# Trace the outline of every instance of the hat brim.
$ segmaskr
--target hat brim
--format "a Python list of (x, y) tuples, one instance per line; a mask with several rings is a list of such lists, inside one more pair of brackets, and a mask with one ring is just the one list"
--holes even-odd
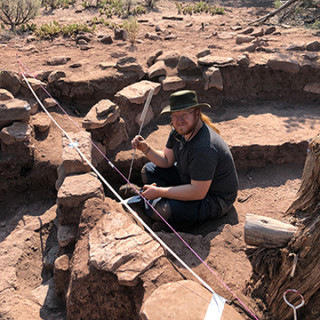
[(160, 113), (161, 114), (165, 114), (169, 113), (176, 112), (189, 109), (192, 108), (197, 108), (195, 107), (202, 108), (211, 108), (211, 106), (209, 104), (205, 103), (198, 103), (200, 104), (192, 105), (187, 107), (183, 107), (175, 109), (176, 110), (171, 110), (171, 106), (169, 105), (164, 108)]

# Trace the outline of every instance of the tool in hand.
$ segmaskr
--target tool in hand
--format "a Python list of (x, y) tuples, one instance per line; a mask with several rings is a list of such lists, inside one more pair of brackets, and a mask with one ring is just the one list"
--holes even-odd
[[(140, 126), (138, 134), (140, 137), (144, 122), (147, 112), (149, 106), (153, 95), (154, 90), (152, 87), (149, 92), (143, 109), (141, 114), (140, 121)], [(133, 165), (136, 153), (136, 149), (134, 149), (134, 151), (131, 162), (130, 166), (129, 173), (127, 180), (128, 180), (125, 191), (125, 195), (126, 194), (128, 186), (131, 176)]]

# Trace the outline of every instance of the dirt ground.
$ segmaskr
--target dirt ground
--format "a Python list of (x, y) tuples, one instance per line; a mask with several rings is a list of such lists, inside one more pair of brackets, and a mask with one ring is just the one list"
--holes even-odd
[[(240, 53), (234, 50), (235, 40), (227, 35), (233, 32), (232, 27), (240, 25), (245, 29), (249, 22), (258, 18), (273, 10), (273, 1), (262, 0), (258, 1), (220, 1), (221, 6), (225, 7), (225, 14), (212, 16), (204, 14), (195, 14), (191, 16), (183, 16), (183, 21), (163, 19), (163, 17), (176, 16), (177, 12), (173, 1), (165, 0), (159, 0), (156, 9), (141, 17), (146, 22), (141, 22), (138, 37), (138, 41), (133, 47), (127, 42), (116, 42), (107, 46), (95, 41), (90, 50), (82, 51), (74, 40), (59, 38), (49, 41), (44, 40), (28, 43), (26, 38), (15, 37), (8, 41), (0, 37), (0, 70), (19, 71), (16, 55), (20, 55), (23, 62), (33, 72), (46, 69), (45, 61), (54, 56), (69, 56), (75, 61), (85, 61), (85, 67), (80, 71), (76, 69), (67, 71), (80, 78), (82, 73), (94, 68), (102, 61), (117, 61), (110, 55), (115, 52), (129, 51), (131, 56), (136, 57), (139, 62), (145, 65), (150, 53), (160, 49), (167, 51), (175, 50), (186, 53), (195, 54), (211, 45), (215, 46), (213, 50), (217, 56), (231, 56), (236, 57)], [(289, 218), (282, 216), (292, 202), (300, 185), (303, 163), (297, 164), (272, 165), (262, 168), (243, 170), (239, 171), (240, 190), (235, 207), (238, 216), (239, 228), (244, 226), (246, 213), (253, 213), (284, 220)], [(43, 212), (45, 208), (52, 204), (53, 198), (43, 201), (43, 194), (34, 194), (32, 201), (23, 194), (13, 200), (9, 198), (1, 206), (0, 225), (0, 241), (6, 238), (18, 225), (23, 216), (32, 210), (35, 216), (37, 211)], [(315, 31), (299, 27), (276, 26), (278, 32), (269, 42), (270, 48), (274, 48), (280, 53), (286, 53), (285, 49), (292, 43), (297, 44), (315, 40)], [(54, 10), (36, 18), (34, 22), (38, 24), (55, 20), (65, 24), (77, 21), (86, 22), (99, 14), (91, 10), (76, 11), (82, 6), (80, 0), (75, 8)], [(44, 160), (48, 159), (54, 163), (60, 163), (61, 146), (56, 144), (55, 135), (59, 129), (52, 127), (48, 138), (38, 143), (36, 151), (36, 158)], [(167, 32), (171, 32), (177, 35), (177, 39), (168, 41), (153, 41), (144, 37), (147, 32), (154, 32), (156, 26)], [(223, 251), (225, 243), (222, 241), (215, 243), (224, 254), (219, 255), (219, 266), (225, 265), (233, 258), (232, 250), (237, 246), (237, 242), (234, 238), (229, 249)], [(226, 279), (232, 282), (231, 286), (244, 292), (244, 278), (233, 276)], [(20, 275), (27, 287), (32, 287), (34, 283), (38, 283), (40, 279), (34, 279), (25, 272)], [(265, 60), (266, 52), (256, 52), (249, 55), (252, 61), (258, 61)], [(266, 126), (278, 127), (278, 117), (270, 117)], [(288, 137), (288, 131), (278, 131), (277, 139), (286, 141)], [(113, 34), (112, 30), (99, 26), (96, 34)], [(231, 143), (237, 133), (235, 129), (224, 139)], [(160, 135), (154, 138), (154, 143), (159, 145), (164, 144)], [(249, 279), (251, 270), (238, 270), (239, 274), (246, 275)], [(62, 124), (67, 126), (68, 122), (63, 120), (63, 116), (56, 114)], [(249, 121), (244, 124), (252, 127), (251, 133), (255, 130), (253, 121)], [(224, 131), (235, 126), (222, 124)], [(24, 269), (33, 268), (31, 263), (29, 266), (24, 265)], [(265, 135), (261, 133), (258, 138), (266, 139)]]

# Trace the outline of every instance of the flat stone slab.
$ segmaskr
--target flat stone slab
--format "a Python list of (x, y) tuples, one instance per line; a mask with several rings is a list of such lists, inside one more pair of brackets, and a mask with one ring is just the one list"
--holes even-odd
[(82, 121), (82, 126), (86, 129), (92, 129), (90, 130), (101, 128), (108, 124), (115, 122), (120, 116), (120, 111), (118, 106), (113, 102), (107, 99), (103, 99), (93, 106)]
[(14, 121), (28, 119), (30, 112), (31, 108), (27, 101), (22, 100), (18, 99), (12, 99), (4, 101), (0, 101), (0, 121)]
[(99, 269), (116, 274), (121, 285), (134, 286), (138, 283), (138, 276), (150, 269), (157, 259), (164, 256), (164, 251), (160, 244), (125, 215), (117, 211), (117, 214), (104, 215), (93, 230), (89, 233), (90, 259), (90, 264)]
[[(183, 280), (163, 285), (154, 291), (147, 299), (143, 305), (140, 314), (144, 320), (166, 320), (173, 319), (196, 320), (202, 320), (206, 318), (207, 310), (212, 298), (212, 293), (196, 282), (189, 280)], [(220, 320), (239, 320), (243, 319), (230, 305), (225, 304)]]
[(150, 89), (154, 89), (154, 91), (153, 95), (157, 95), (160, 90), (161, 86), (161, 84), (153, 82), (147, 80), (143, 80), (143, 81), (138, 82), (128, 86), (123, 89), (116, 94), (116, 97), (121, 96), (129, 100), (130, 103), (139, 104), (143, 104), (147, 98)]
[(86, 200), (90, 198), (96, 197), (104, 199), (104, 193), (102, 183), (98, 179), (95, 174), (91, 173), (85, 173), (87, 174), (82, 174), (70, 176), (66, 177), (58, 192), (57, 199), (57, 204), (62, 206), (71, 208), (73, 207), (77, 207)]

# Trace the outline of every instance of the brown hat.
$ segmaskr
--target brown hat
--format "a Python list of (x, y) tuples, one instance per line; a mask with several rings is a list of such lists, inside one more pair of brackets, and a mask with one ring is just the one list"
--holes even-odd
[(186, 90), (181, 90), (171, 94), (170, 99), (170, 105), (166, 106), (161, 112), (160, 114), (169, 113), (183, 110), (195, 107), (201, 107), (199, 108), (206, 107), (211, 108), (210, 104), (204, 103), (198, 103), (197, 96), (195, 92), (196, 91)]

